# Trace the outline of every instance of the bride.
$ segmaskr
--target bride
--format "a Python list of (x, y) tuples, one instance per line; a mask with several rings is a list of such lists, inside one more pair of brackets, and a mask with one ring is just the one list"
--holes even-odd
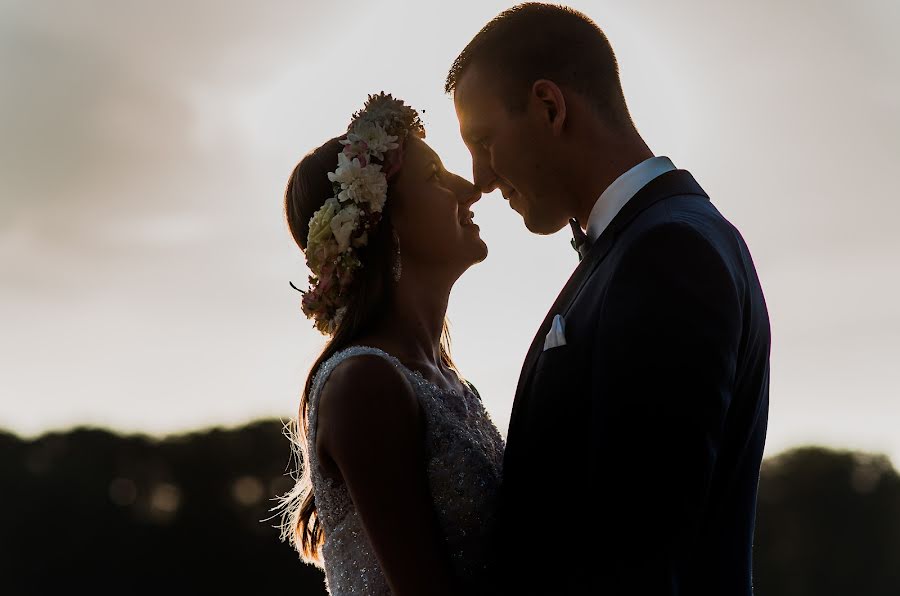
[(488, 255), (470, 208), (481, 196), (475, 185), (445, 170), (437, 154), (424, 142), (424, 129), (416, 110), (384, 93), (369, 98), (362, 110), (354, 114), (346, 135), (329, 141), (307, 154), (292, 172), (285, 194), (286, 217), (293, 237), (304, 253), (311, 272), (310, 289), (302, 295), (302, 310), (330, 340), (310, 371), (289, 435), (300, 464), (293, 490), (280, 497), (282, 539), (290, 541), (304, 560), (323, 567), (330, 594), (443, 594), (476, 592), (488, 564), (488, 542), (501, 474), (503, 442), (473, 386), (460, 376), (451, 359), (445, 314), (452, 285), (470, 267)]

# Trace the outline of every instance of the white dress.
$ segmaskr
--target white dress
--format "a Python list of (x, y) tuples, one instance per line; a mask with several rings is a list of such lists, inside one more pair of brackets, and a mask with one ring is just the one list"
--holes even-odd
[(456, 578), (464, 592), (473, 591), (479, 586), (487, 561), (489, 536), (492, 528), (501, 476), (504, 443), (483, 405), (477, 392), (469, 383), (464, 393), (440, 388), (417, 372), (406, 367), (396, 358), (376, 348), (353, 346), (335, 354), (321, 365), (314, 378), (309, 399), (309, 429), (307, 450), (315, 502), (325, 536), (322, 554), (328, 591), (333, 596), (390, 594), (390, 590), (345, 485), (322, 475), (315, 450), (318, 398), (329, 375), (340, 362), (355, 355), (374, 354), (385, 358), (406, 376), (415, 392), (424, 415), (427, 476), (434, 507)]

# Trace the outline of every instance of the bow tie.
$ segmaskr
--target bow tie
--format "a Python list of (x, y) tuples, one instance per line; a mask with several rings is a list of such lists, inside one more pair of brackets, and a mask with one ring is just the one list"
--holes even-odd
[(569, 222), (573, 235), (571, 242), (572, 247), (579, 253), (579, 261), (582, 260), (589, 250), (591, 245), (589, 238), (582, 229), (576, 218), (570, 218)]

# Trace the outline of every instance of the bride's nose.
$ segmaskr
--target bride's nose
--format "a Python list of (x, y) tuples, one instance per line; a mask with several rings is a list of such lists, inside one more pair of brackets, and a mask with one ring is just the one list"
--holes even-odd
[(461, 203), (464, 208), (468, 208), (482, 198), (482, 192), (478, 187), (466, 181), (466, 187), (465, 192), (461, 193), (460, 198)]

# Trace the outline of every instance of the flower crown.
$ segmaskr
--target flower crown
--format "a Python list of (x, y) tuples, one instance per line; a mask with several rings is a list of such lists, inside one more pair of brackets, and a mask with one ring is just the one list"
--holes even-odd
[(405, 141), (411, 133), (424, 139), (425, 131), (417, 111), (382, 91), (379, 95), (369, 95), (363, 109), (354, 113), (346, 135), (340, 141), (344, 148), (337, 156), (337, 169), (327, 174), (335, 193), (310, 219), (305, 258), (312, 274), (309, 279), (310, 289), (302, 294), (302, 310), (307, 317), (314, 319), (315, 328), (324, 334), (333, 335), (344, 316), (350, 286), (356, 270), (362, 267), (357, 251), (368, 244), (368, 233), (379, 223), (387, 196), (388, 181), (400, 169)]

